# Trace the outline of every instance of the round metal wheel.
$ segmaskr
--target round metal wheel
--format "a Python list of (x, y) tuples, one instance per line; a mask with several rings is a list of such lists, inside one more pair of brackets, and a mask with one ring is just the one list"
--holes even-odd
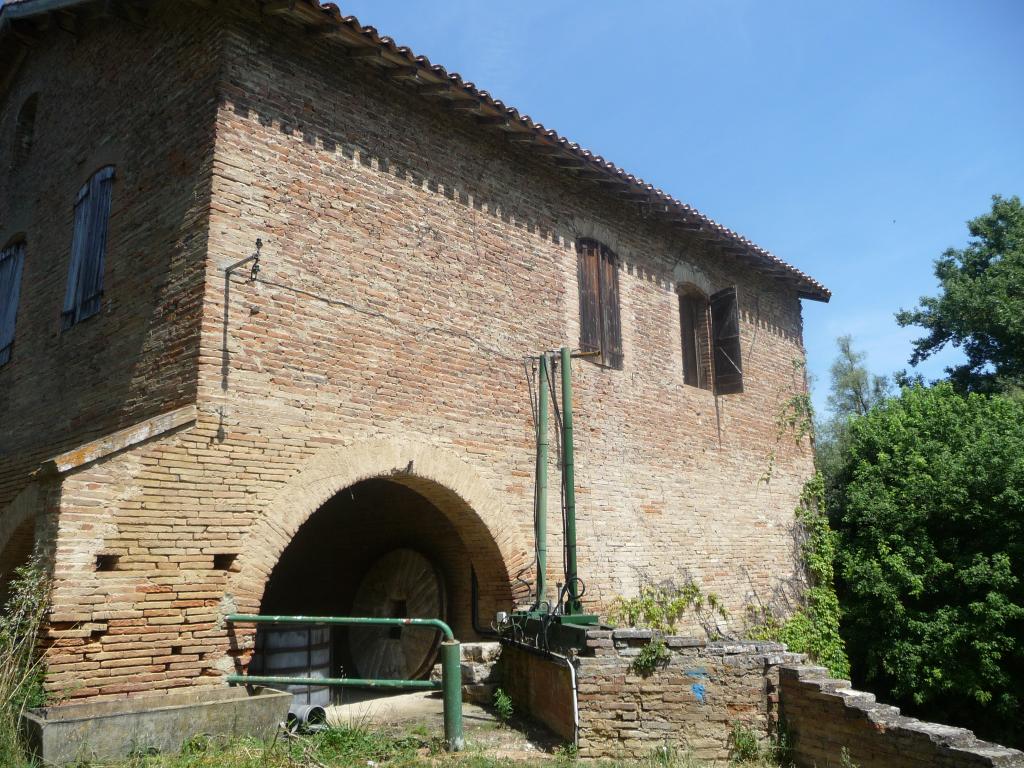
[[(381, 557), (370, 567), (356, 591), (352, 612), (354, 616), (400, 618), (444, 618), (445, 602), (444, 584), (440, 573), (426, 557), (411, 549), (397, 549)], [(349, 643), (356, 674), (364, 679), (418, 679), (426, 676), (433, 665), (442, 636), (436, 629), (407, 626), (396, 627), (355, 626), (349, 629)]]

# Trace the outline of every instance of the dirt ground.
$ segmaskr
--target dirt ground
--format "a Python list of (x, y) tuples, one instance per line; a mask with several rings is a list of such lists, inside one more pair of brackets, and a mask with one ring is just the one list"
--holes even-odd
[[(369, 692), (345, 691), (346, 700), (327, 709), (328, 721), (331, 725), (364, 727), (378, 730), (410, 733), (426, 737), (443, 737), (443, 706), (440, 694), (436, 692), (419, 692), (382, 695)], [(468, 703), (463, 703), (463, 728), (468, 749), (484, 751), (493, 758), (519, 760), (535, 760), (550, 755), (565, 742), (539, 725), (515, 717), (510, 724), (502, 723), (491, 709)]]

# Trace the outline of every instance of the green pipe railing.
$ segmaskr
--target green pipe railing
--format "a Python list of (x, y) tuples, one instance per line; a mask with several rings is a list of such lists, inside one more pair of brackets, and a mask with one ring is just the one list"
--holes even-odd
[(548, 462), (549, 452), (548, 418), (549, 402), (549, 389), (548, 372), (549, 364), (548, 353), (540, 355), (539, 372), (537, 436), (535, 519), (537, 548), (537, 571), (536, 608), (546, 602), (547, 536)]
[(234, 683), (264, 685), (296, 685), (373, 688), (442, 690), (442, 683), (428, 680), (374, 679), (342, 678), (312, 678), (285, 676), (259, 675), (229, 675), (227, 679), (229, 683)]
[(442, 632), (445, 638), (441, 645), (442, 681), (438, 683), (428, 680), (365, 679), (343, 678), (312, 678), (269, 676), (229, 675), (226, 681), (231, 684), (292, 685), (315, 685), (396, 689), (442, 690), (444, 715), (445, 742), (449, 751), (461, 751), (464, 746), (461, 688), (461, 656), (460, 645), (448, 624), (438, 619), (355, 617), (295, 616), (269, 616), (246, 614), (231, 614), (224, 618), (227, 623), (278, 624), (319, 624), (353, 626), (363, 625), (432, 627)]
[(575, 615), (583, 613), (578, 591), (578, 575), (577, 560), (574, 448), (571, 369), (571, 348), (563, 347), (560, 351), (562, 394), (562, 438), (565, 523), (566, 585), (568, 592), (568, 603), (565, 610), (566, 615)]
[(422, 626), (435, 628), (441, 631), (447, 641), (456, 641), (453, 632), (447, 623), (439, 619), (407, 618), (308, 616), (303, 615), (293, 616), (271, 615), (231, 614), (224, 619), (230, 623), (315, 624), (339, 625)]

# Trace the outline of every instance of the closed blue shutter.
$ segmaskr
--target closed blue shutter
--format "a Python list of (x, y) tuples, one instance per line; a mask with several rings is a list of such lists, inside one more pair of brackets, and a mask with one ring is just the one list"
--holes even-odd
[(62, 324), (64, 329), (99, 312), (103, 293), (104, 258), (106, 247), (114, 167), (107, 166), (96, 173), (79, 192), (75, 208), (74, 230), (67, 288), (62, 315)]
[(0, 366), (10, 361), (15, 335), (15, 325), (20, 295), (20, 288), (25, 250), (25, 243), (19, 242), (0, 251)]

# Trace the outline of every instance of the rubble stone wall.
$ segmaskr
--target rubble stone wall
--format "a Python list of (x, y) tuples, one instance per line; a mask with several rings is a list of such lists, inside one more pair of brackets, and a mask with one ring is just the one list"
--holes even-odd
[(1024, 766), (1024, 752), (979, 740), (970, 730), (920, 720), (902, 715), (898, 708), (877, 702), (873, 694), (851, 689), (849, 681), (832, 679), (824, 667), (801, 665), (783, 667), (780, 671), (780, 710), (790, 738), (796, 764), (801, 768), (838, 768), (852, 764), (864, 768), (916, 768), (926, 766), (945, 768), (966, 768), (986, 766)]
[(1024, 752), (979, 740), (968, 730), (902, 716), (898, 708), (876, 702), (874, 695), (851, 689), (849, 681), (832, 679), (825, 668), (805, 664), (803, 655), (788, 652), (783, 644), (758, 642), (708, 641), (701, 638), (665, 637), (670, 658), (645, 675), (633, 670), (634, 659), (655, 635), (647, 630), (595, 630), (588, 633), (587, 651), (577, 658), (580, 754), (587, 757), (642, 758), (660, 750), (680, 750), (707, 761), (728, 761), (733, 746), (730, 737), (737, 726), (755, 733), (765, 746), (781, 737), (790, 750), (789, 757), (801, 768), (890, 768), (1024, 766)]
[(580, 722), (579, 750), (582, 757), (644, 758), (659, 750), (680, 750), (702, 760), (726, 761), (731, 751), (730, 737), (735, 726), (749, 729), (765, 742), (775, 731), (777, 717), (779, 665), (802, 661), (802, 655), (787, 652), (785, 646), (777, 643), (709, 641), (695, 637), (665, 637), (670, 657), (647, 675), (630, 668), (642, 648), (650, 642), (654, 633), (647, 630), (596, 630), (588, 633), (589, 654), (578, 657), (579, 714)]

